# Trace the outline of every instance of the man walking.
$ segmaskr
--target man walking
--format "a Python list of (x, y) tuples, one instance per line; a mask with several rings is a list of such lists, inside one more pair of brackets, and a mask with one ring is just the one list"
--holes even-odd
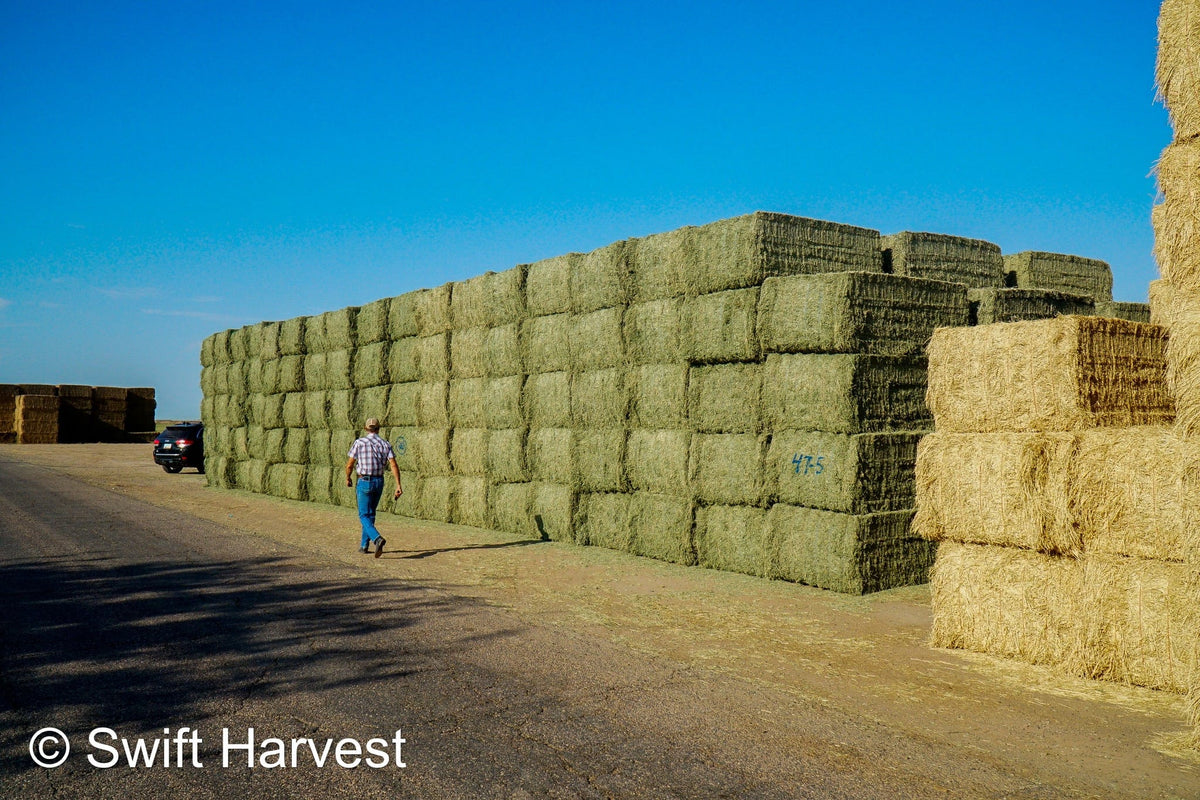
[(401, 479), (393, 450), (390, 444), (378, 435), (379, 420), (371, 417), (365, 424), (366, 435), (355, 440), (349, 451), (345, 470), (347, 487), (353, 486), (352, 473), (357, 467), (358, 477), (356, 489), (358, 510), (362, 529), (360, 552), (369, 553), (369, 543), (374, 543), (374, 557), (379, 558), (386, 542), (375, 527), (376, 510), (383, 493), (385, 464), (390, 469), (396, 481), (395, 498), (402, 496)]

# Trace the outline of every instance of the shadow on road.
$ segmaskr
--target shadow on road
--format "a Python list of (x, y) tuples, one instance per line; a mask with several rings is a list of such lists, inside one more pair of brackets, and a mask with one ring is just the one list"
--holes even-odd
[(385, 550), (380, 558), (422, 559), (439, 554), (452, 552), (495, 549), (540, 544), (549, 539), (527, 539), (507, 542), (470, 545), (432, 549), (410, 550)]

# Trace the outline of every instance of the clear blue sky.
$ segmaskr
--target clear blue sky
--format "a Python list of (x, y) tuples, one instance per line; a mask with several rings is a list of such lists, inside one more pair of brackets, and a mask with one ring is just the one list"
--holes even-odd
[(156, 386), (161, 417), (197, 416), (200, 341), (214, 330), (352, 305), (549, 256), (763, 209), (894, 231), (925, 230), (984, 238), (1010, 252), (1037, 249), (1100, 257), (1113, 265), (1116, 299), (1144, 301), (1153, 278), (1150, 171), (1171, 133), (1153, 87), (1157, 2), (1055, 2), (634, 3), (380, 3), (14, 2), (0, 3), (0, 381)]

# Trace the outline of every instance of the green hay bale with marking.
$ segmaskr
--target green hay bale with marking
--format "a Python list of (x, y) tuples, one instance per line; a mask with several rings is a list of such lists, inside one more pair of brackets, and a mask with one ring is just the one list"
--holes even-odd
[(657, 429), (689, 428), (688, 401), (689, 367), (685, 364), (647, 365), (631, 368), (627, 381), (631, 403), (631, 427)]
[(227, 342), (229, 350), (229, 357), (232, 362), (240, 362), (247, 359), (246, 330), (242, 328), (229, 330)]
[(356, 319), (356, 339), (354, 344), (358, 347), (389, 340), (389, 322), (391, 302), (391, 298), (384, 298), (364, 305), (359, 308)]
[(521, 330), (523, 361), (530, 373), (541, 373), (570, 370), (573, 365), (570, 339), (573, 331), (572, 314), (559, 314), (554, 316), (536, 317), (523, 321)]
[(571, 253), (532, 263), (526, 267), (525, 302), (527, 314), (532, 317), (547, 316), (571, 311), (570, 279), (573, 264), (582, 258), (582, 254)]
[(455, 332), (487, 326), (489, 294), (487, 283), (490, 273), (486, 273), (464, 281), (454, 283), (451, 295), (451, 326)]
[(1003, 286), (1005, 275), (1004, 260), (999, 246), (986, 241), (934, 233), (902, 232), (897, 234), (882, 237), (880, 244), (883, 258), (883, 269), (896, 275), (963, 284), (972, 288), (997, 288)]
[(1097, 317), (1070, 316), (1054, 319), (966, 328), (950, 328), (937, 330), (929, 346), (928, 401), (940, 431), (1064, 430), (1168, 423), (1174, 420), (1174, 404), (1167, 387), (1166, 330), (1157, 326)]
[(697, 562), (700, 566), (757, 576), (770, 577), (772, 569), (766, 509), (740, 505), (716, 505), (698, 508), (696, 512), (695, 543)]
[(490, 486), (488, 494), (489, 518), (493, 527), (497, 530), (527, 537), (531, 539), (539, 537), (539, 532), (533, 518), (532, 505), (533, 483), (500, 483)]
[(571, 384), (569, 372), (529, 374), (524, 386), (525, 401), (527, 405), (529, 424), (534, 427), (550, 428), (557, 427), (567, 427), (571, 424), (570, 391)]
[(275, 387), (277, 392), (298, 392), (304, 390), (304, 357), (296, 355), (282, 357), (278, 362), (278, 370)]
[(587, 544), (625, 552), (632, 552), (633, 532), (631, 510), (631, 495), (623, 492), (586, 493), (579, 497), (578, 539)]
[(302, 355), (306, 353), (305, 344), (306, 336), (305, 332), (307, 325), (313, 318), (309, 317), (298, 317), (280, 322), (278, 345), (280, 356), (295, 355)]
[(420, 384), (411, 382), (392, 385), (388, 398), (386, 417), (389, 425), (410, 427), (419, 425), (417, 412)]
[(329, 397), (328, 393), (324, 391), (309, 391), (304, 393), (305, 415), (306, 424), (311, 428), (328, 430), (330, 426)]
[(932, 543), (912, 536), (908, 529), (913, 512), (907, 511), (865, 515), (852, 515), (777, 504), (769, 511), (768, 522), (770, 528), (773, 568), (777, 577), (850, 594), (862, 594), (926, 582), (936, 549)]
[(415, 313), (417, 321), (418, 333), (421, 337), (427, 337), (448, 332), (452, 329), (451, 305), (452, 301), (452, 284), (446, 283), (438, 288), (420, 290), (414, 298)]
[(763, 384), (763, 422), (772, 430), (795, 429), (850, 433), (896, 430), (919, 430), (933, 427), (930, 413), (925, 403), (926, 365), (923, 358), (843, 354), (771, 354), (766, 361)]
[(388, 317), (388, 339), (395, 341), (418, 336), (420, 332), (417, 316), (417, 302), (420, 290), (391, 298)]
[(428, 520), (449, 523), (453, 522), (455, 511), (455, 493), (458, 483), (458, 479), (448, 476), (424, 476), (421, 482), (420, 489), (420, 495), (417, 505), (419, 512), (419, 517)]
[(629, 432), (627, 443), (626, 470), (631, 488), (681, 497), (690, 496), (689, 473), (689, 460), (693, 434), (686, 430), (658, 430), (636, 429)]
[(452, 473), (452, 463), (450, 457), (452, 430), (445, 428), (422, 428), (417, 429), (410, 446), (415, 447), (418, 472), (425, 476), (448, 475)]
[(388, 352), (391, 345), (387, 342), (378, 342), (362, 346), (353, 352), (352, 361), (352, 377), (353, 387), (361, 389), (382, 386), (391, 382), (388, 372)]
[(488, 329), (484, 349), (484, 364), (487, 376), (496, 377), (519, 375), (524, 374), (525, 369), (520, 340), (520, 323), (510, 323)]
[(449, 418), (452, 427), (462, 427), (481, 428), (486, 427), (485, 397), (487, 382), (487, 378), (470, 378), (461, 380), (451, 380), (449, 384)]
[(625, 491), (628, 487), (624, 466), (626, 443), (626, 430), (622, 427), (612, 428), (591, 428), (576, 430), (574, 435), (576, 480), (581, 490), (594, 492)]
[(356, 392), (349, 390), (333, 390), (326, 393), (328, 402), (328, 427), (332, 430), (342, 430), (346, 429), (355, 430), (364, 422), (358, 419), (355, 410)]
[(305, 393), (289, 393), (284, 395), (281, 413), (282, 425), (289, 428), (298, 428), (306, 426), (306, 400)]
[(622, 241), (587, 253), (571, 261), (570, 278), (571, 309), (577, 314), (581, 314), (628, 303), (632, 294), (635, 243)]
[(334, 457), (331, 447), (331, 432), (326, 429), (315, 429), (309, 428), (307, 439), (307, 457), (306, 462), (312, 465), (335, 465), (340, 466), (339, 459)]
[(726, 291), (690, 298), (684, 302), (682, 310), (683, 347), (685, 358), (694, 363), (715, 363), (758, 360), (760, 349), (755, 331), (759, 288)]
[(1112, 301), (1112, 274), (1109, 265), (1104, 261), (1070, 255), (1030, 251), (1004, 256), (1007, 284), (1026, 289), (1045, 289), (1089, 297), (1097, 301)]
[(646, 492), (634, 492), (630, 497), (630, 512), (632, 533), (630, 551), (634, 554), (686, 565), (696, 564), (694, 536), (695, 505), (691, 500)]
[(446, 428), (450, 427), (449, 407), (449, 383), (444, 381), (433, 383), (423, 383), (419, 384), (417, 400), (417, 418), (419, 426), (426, 427)]
[(383, 424), (389, 425), (393, 424), (387, 417), (391, 386), (379, 386), (361, 390), (356, 393), (354, 408), (354, 416), (356, 425), (361, 428), (367, 419), (372, 418), (380, 419)]
[(763, 364), (726, 364), (692, 368), (688, 377), (688, 417), (693, 430), (705, 433), (757, 433), (761, 428), (761, 405)]
[(520, 374), (506, 377), (488, 378), (484, 384), (483, 395), (485, 425), (492, 430), (517, 428), (525, 425), (525, 407), (523, 403), (525, 380)]
[(918, 444), (924, 434), (913, 432), (851, 435), (810, 431), (775, 431), (771, 440), (764, 472), (764, 482), (768, 496), (785, 503), (853, 514), (861, 514), (912, 509), (916, 504), (916, 465)]
[(416, 343), (419, 380), (425, 382), (449, 380), (450, 375), (451, 342), (449, 334), (444, 333), (419, 338)]
[(538, 534), (543, 538), (565, 542), (575, 542), (575, 517), (578, 494), (572, 487), (554, 483), (536, 482), (531, 485), (530, 509)]
[(325, 504), (334, 504), (333, 485), (336, 477), (341, 477), (342, 473), (327, 463), (317, 465), (309, 464), (307, 474), (306, 489), (308, 501)]
[(488, 371), (486, 361), (486, 343), (489, 329), (480, 327), (455, 330), (451, 339), (451, 352), (450, 375), (455, 378), (474, 378), (485, 376)]
[(454, 473), (458, 475), (475, 476), (482, 476), (487, 474), (486, 459), (487, 461), (489, 431), (481, 428), (455, 428), (451, 444), (451, 462)]
[(624, 306), (575, 315), (571, 321), (569, 338), (570, 352), (570, 368), (576, 370), (593, 370), (621, 366), (625, 363), (623, 322)]
[(296, 464), (308, 464), (309, 444), (308, 430), (304, 428), (290, 428), (285, 428), (286, 432), (284, 443), (284, 462)]
[(497, 481), (516, 483), (528, 481), (530, 477), (526, 459), (526, 444), (528, 432), (523, 427), (499, 430), (491, 430), (487, 439), (487, 449), (485, 471), (490, 478)]
[(526, 455), (530, 472), (534, 480), (569, 485), (574, 485), (576, 473), (575, 460), (575, 441), (574, 432), (567, 428), (537, 428), (529, 431), (527, 438)]
[(613, 428), (625, 426), (629, 417), (630, 401), (623, 368), (612, 368), (578, 373), (572, 377), (570, 394), (571, 404), (570, 424), (576, 428)]
[(1095, 305), (1091, 298), (1056, 291), (1037, 289), (1006, 288), (1002, 289), (973, 289), (968, 292), (970, 304), (970, 319), (972, 324), (981, 325), (1028, 320), (1046, 319), (1069, 315), (1092, 315), (1095, 311)]
[(634, 304), (628, 307), (624, 316), (624, 348), (627, 359), (633, 364), (673, 364), (684, 360), (682, 326), (683, 298), (670, 298)]
[(490, 520), (488, 500), (487, 481), (482, 477), (455, 477), (455, 481), (452, 520), (455, 524), (465, 525), (480, 528), (487, 528)]
[(387, 367), (389, 376), (393, 382), (398, 383), (416, 382), (420, 380), (420, 371), (418, 339), (414, 337), (410, 337), (391, 342), (388, 348)]
[(764, 352), (871, 353), (889, 355), (921, 355), (936, 327), (968, 325), (969, 308), (966, 289), (960, 284), (874, 273), (839, 273), (767, 279), (762, 286), (757, 319), (757, 330)]
[(393, 448), (398, 467), (402, 473), (419, 473), (418, 448), (418, 428), (411, 426), (406, 427), (394, 427), (380, 434), (386, 433), (386, 437)]
[(694, 437), (691, 452), (691, 467), (693, 490), (696, 498), (707, 504), (758, 505), (764, 501), (763, 470), (766, 448), (766, 438), (750, 434), (699, 434)]
[(520, 265), (511, 269), (496, 273), (488, 273), (486, 284), (488, 294), (486, 312), (486, 326), (495, 327), (521, 322), (528, 314), (525, 303), (527, 272), (526, 266)]
[[(277, 428), (284, 427), (284, 415), (283, 408), (286, 395), (282, 394), (263, 395), (259, 422), (264, 428)], [(225, 416), (218, 412), (218, 417)], [(218, 418), (218, 422), (223, 421)]]
[(281, 322), (263, 322), (262, 327), (259, 357), (264, 361), (276, 359), (283, 354), (280, 349)]
[(271, 428), (264, 431), (263, 460), (270, 464), (278, 464), (286, 461), (285, 452), (286, 428)]
[(1120, 319), (1136, 322), (1151, 323), (1151, 312), (1149, 303), (1108, 301), (1097, 301), (1095, 305), (1095, 316)]

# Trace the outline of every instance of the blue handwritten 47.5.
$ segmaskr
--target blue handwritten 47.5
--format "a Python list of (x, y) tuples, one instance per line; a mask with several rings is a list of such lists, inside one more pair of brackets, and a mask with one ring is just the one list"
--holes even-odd
[(825, 455), (819, 455), (815, 456), (807, 454), (802, 454), (796, 453), (791, 462), (794, 467), (794, 474), (809, 476), (810, 475), (821, 475), (825, 468)]

